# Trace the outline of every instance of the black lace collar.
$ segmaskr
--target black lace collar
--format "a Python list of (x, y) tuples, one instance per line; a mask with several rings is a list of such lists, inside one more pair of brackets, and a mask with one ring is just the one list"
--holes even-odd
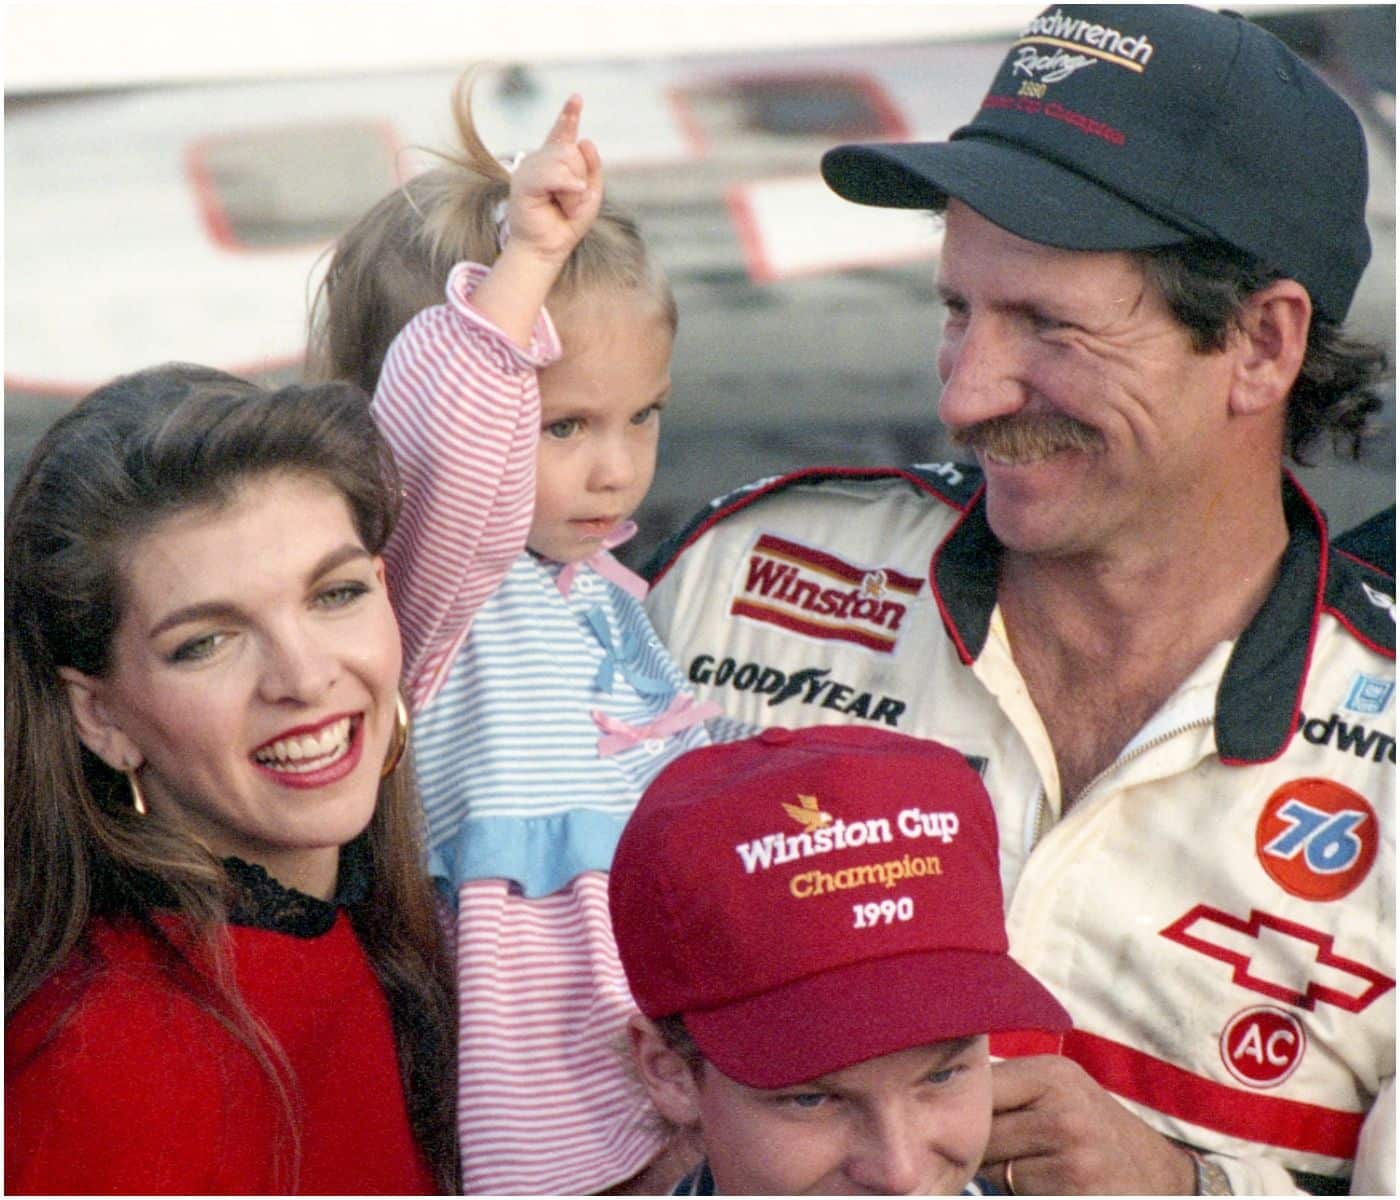
[(370, 881), (369, 850), (363, 836), (341, 850), (336, 894), (329, 900), (323, 900), (282, 885), (261, 866), (232, 856), (222, 861), (234, 889), (228, 919), (230, 924), (267, 930), (304, 938), (320, 937), (333, 927), (339, 908), (358, 905), (368, 896)]

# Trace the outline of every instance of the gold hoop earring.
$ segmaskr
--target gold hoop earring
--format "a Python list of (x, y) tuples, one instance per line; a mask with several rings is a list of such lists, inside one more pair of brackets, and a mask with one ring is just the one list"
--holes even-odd
[(136, 768), (128, 768), (123, 772), (127, 780), (131, 793), (133, 809), (138, 816), (146, 816), (148, 811), (144, 794), (136, 774)]
[(408, 709), (400, 693), (396, 698), (395, 723), (391, 744), (381, 772), (381, 779), (387, 778), (395, 771), (403, 757), (408, 744), (410, 728), (410, 719)]

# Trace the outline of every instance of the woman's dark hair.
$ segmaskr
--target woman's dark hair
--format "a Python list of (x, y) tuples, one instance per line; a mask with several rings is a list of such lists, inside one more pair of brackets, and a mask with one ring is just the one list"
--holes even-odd
[[(1305, 466), (1308, 449), (1324, 434), (1330, 432), (1334, 447), (1347, 447), (1352, 457), (1359, 459), (1369, 417), (1382, 406), (1374, 387), (1387, 376), (1386, 352), (1373, 344), (1343, 336), (1337, 324), (1313, 312), (1304, 359), (1288, 400), (1285, 448), (1294, 461)], [(1151, 249), (1134, 254), (1148, 281), (1158, 289), (1176, 319), (1189, 331), (1194, 348), (1201, 354), (1222, 349), (1250, 297), (1284, 275), (1247, 254), (1219, 241), (1199, 240)]]
[[(80, 743), (58, 668), (102, 676), (124, 608), (122, 560), (142, 535), (177, 513), (227, 503), (241, 487), (276, 473), (323, 478), (345, 496), (357, 533), (371, 554), (382, 550), (397, 516), (399, 488), (391, 453), (374, 426), (364, 394), (346, 383), (270, 391), (212, 369), (176, 363), (124, 376), (94, 392), (47, 431), (23, 471), (6, 512), (5, 751), (6, 1018), (70, 955), (96, 956), (83, 935), (93, 915), (119, 912), (140, 921), (162, 945), (173, 975), (257, 1057), (288, 1114), (296, 1172), (295, 1082), (280, 1051), (243, 1005), (229, 975), (222, 933), (230, 901), (228, 877), (216, 859), (169, 816), (134, 814), (121, 776)], [(443, 1191), (456, 1191), (455, 1018), (452, 971), (421, 850), (420, 809), (403, 766), (383, 784), (365, 839), (371, 862), (370, 895), (349, 914), (389, 1003), (410, 1123)], [(154, 918), (157, 908), (181, 912), (192, 937), (167, 937)]]

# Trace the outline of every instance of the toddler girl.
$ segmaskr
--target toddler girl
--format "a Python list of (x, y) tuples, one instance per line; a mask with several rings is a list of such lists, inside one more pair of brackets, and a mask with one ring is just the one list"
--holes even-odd
[(465, 153), (381, 202), (340, 242), (320, 298), (319, 373), (349, 378), (374, 391), (374, 414), (392, 446), (404, 480), (404, 513), (385, 555), (404, 640), (406, 693), (415, 716), (412, 747), (427, 816), (432, 870), (456, 892), (460, 1019), (459, 1108), (466, 1192), (584, 1192), (661, 1183), (663, 1134), (618, 1053), (620, 1034), (633, 1006), (610, 933), (606, 876), (619, 833), (649, 780), (679, 753), (708, 741), (703, 721), (715, 706), (698, 707), (640, 607), (646, 585), (608, 553), (636, 530), (629, 520), (651, 483), (676, 321), (674, 301), (631, 220), (603, 201), (599, 152), (577, 136), (582, 100), (569, 99), (545, 142), (508, 173), (474, 133), (467, 90), (459, 87), (454, 111)]

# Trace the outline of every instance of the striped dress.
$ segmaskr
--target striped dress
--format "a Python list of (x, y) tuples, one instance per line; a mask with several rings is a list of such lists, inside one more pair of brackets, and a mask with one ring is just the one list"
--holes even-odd
[(487, 269), (460, 263), (449, 278), (446, 304), (424, 311), (394, 340), (376, 392), (373, 410), (396, 455), (404, 483), (404, 513), (386, 552), (391, 593), (404, 637), (406, 695), (414, 712), (413, 757), (428, 824), (431, 870), (455, 894), (459, 1009), (459, 1112), (465, 1192), (504, 1194), (597, 1192), (641, 1170), (664, 1146), (659, 1124), (625, 1064), (625, 1019), (635, 1009), (613, 943), (607, 907), (607, 871), (622, 827), (648, 781), (680, 752), (708, 741), (703, 716), (639, 604), (646, 586), (605, 549), (581, 563), (562, 567), (524, 549), (532, 514), (540, 414), (537, 370), (558, 358), (560, 341), (543, 311), (528, 348), (519, 347), (470, 307), (470, 296)]

